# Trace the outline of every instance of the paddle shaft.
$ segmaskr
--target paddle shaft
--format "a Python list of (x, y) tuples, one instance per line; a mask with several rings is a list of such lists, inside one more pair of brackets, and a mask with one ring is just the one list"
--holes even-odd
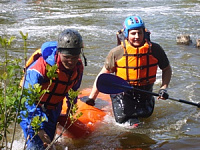
[[(141, 92), (155, 96), (159, 96), (159, 94), (151, 92), (151, 91), (142, 90), (142, 89), (135, 88), (131, 86), (123, 79), (117, 76), (110, 74), (105, 74), (105, 73), (100, 75), (97, 81), (97, 87), (99, 91), (104, 93), (107, 94), (115, 94), (123, 92), (130, 90), (133, 90)], [(169, 97), (168, 99), (179, 102), (191, 105), (196, 106), (199, 108), (200, 108), (200, 103), (196, 103), (180, 99), (173, 98)]]
[[(173, 98), (169, 97), (168, 99), (179, 102), (192, 105), (195, 106), (197, 106), (199, 108), (200, 107), (200, 103), (195, 103), (188, 101), (180, 99)], [(155, 96), (159, 96), (159, 94), (152, 92), (140, 89), (134, 88), (130, 86), (130, 90), (131, 89), (145, 93)]]
[(198, 106), (196, 107), (200, 108), (200, 103), (195, 103), (184, 100), (180, 99), (173, 98), (169, 97), (168, 99), (179, 102), (192, 105), (194, 106)]

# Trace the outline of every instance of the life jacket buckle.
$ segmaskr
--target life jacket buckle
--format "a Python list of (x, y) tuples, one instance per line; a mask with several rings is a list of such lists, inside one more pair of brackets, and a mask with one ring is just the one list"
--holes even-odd
[(46, 106), (44, 105), (46, 104), (42, 104), (41, 107), (43, 112), (46, 112), (47, 110)]
[(142, 56), (142, 54), (137, 54), (137, 57), (141, 58)]
[(140, 66), (139, 69), (142, 70), (146, 67), (143, 66)]

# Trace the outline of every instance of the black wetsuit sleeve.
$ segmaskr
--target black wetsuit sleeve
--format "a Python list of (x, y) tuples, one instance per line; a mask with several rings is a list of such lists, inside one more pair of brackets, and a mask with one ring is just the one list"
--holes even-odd
[(105, 64), (104, 64), (106, 69), (110, 71), (111, 73), (116, 72), (116, 64), (117, 60), (121, 59), (122, 55), (123, 57), (124, 51), (124, 50), (121, 45), (120, 45), (116, 47), (111, 50), (107, 56), (105, 60)]
[(160, 69), (164, 69), (165, 68), (169, 65), (169, 61), (167, 56), (165, 52), (161, 46), (159, 44), (155, 43), (152, 42), (152, 53), (154, 57), (158, 60), (158, 65)]

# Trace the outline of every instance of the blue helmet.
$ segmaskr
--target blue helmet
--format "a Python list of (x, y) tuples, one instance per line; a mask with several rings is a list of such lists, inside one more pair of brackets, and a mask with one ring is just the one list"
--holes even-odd
[(124, 27), (124, 34), (127, 39), (128, 37), (128, 31), (133, 29), (144, 28), (145, 28), (144, 22), (142, 20), (139, 16), (130, 16), (126, 18), (123, 25)]

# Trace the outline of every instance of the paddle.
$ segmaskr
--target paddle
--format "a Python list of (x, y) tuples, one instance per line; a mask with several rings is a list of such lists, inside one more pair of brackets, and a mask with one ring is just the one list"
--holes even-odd
[[(144, 90), (136, 88), (134, 88), (128, 84), (125, 80), (117, 76), (110, 74), (108, 74), (104, 73), (99, 76), (97, 80), (97, 89), (101, 92), (107, 94), (115, 94), (127, 91), (128, 90), (133, 90), (141, 92), (155, 96), (159, 96), (159, 94)], [(187, 101), (185, 100), (173, 98), (169, 97), (168, 99), (179, 102), (191, 105), (196, 106), (199, 108), (200, 108), (200, 103), (196, 103)]]

